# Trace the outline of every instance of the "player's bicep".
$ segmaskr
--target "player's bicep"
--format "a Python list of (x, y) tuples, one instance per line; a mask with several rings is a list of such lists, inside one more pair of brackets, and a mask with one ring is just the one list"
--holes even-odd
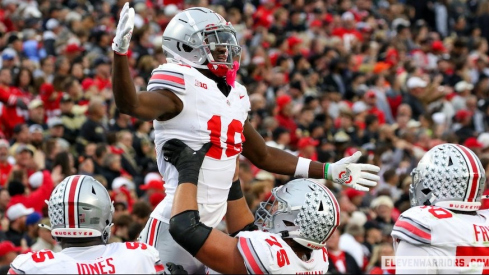
[(237, 246), (238, 242), (238, 239), (229, 236), (218, 230), (213, 229), (204, 244), (200, 249), (196, 256), (197, 259), (213, 270), (214, 270), (223, 274), (246, 274), (247, 272), (243, 258), (240, 253)]
[(261, 136), (253, 127), (249, 121), (245, 121), (243, 132), (246, 140), (243, 145), (243, 149), (242, 154), (251, 161), (255, 163), (265, 158), (268, 151), (267, 146), (264, 140)]
[(138, 104), (132, 115), (140, 119), (145, 120), (151, 120), (160, 118), (167, 119), (171, 118), (177, 115), (183, 108), (183, 103), (177, 95), (173, 92), (169, 90), (155, 90), (153, 91), (144, 91), (138, 93)]

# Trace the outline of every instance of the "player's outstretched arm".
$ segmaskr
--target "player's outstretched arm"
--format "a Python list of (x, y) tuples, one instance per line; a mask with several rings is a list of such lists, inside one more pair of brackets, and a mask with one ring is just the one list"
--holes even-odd
[(214, 270), (224, 274), (246, 274), (246, 269), (243, 259), (237, 246), (238, 240), (203, 224), (200, 220), (197, 202), (197, 187), (199, 171), (205, 156), (210, 147), (210, 143), (206, 144), (198, 151), (193, 150), (182, 142), (173, 138), (164, 144), (163, 149), (165, 159), (174, 165), (179, 173), (179, 184), (176, 190), (174, 197), (169, 228), (170, 233), (176, 242), (204, 264)]
[(247, 120), (244, 126), (244, 135), (246, 140), (243, 146), (243, 150), (242, 154), (250, 160), (255, 165), (259, 168), (274, 173), (293, 176), (299, 178), (304, 178), (327, 179), (339, 184), (354, 188), (361, 191), (368, 191), (370, 187), (375, 186), (380, 179), (377, 173), (381, 170), (378, 166), (367, 164), (362, 164), (356, 163), (361, 156), (361, 152), (357, 152), (352, 156), (344, 158), (337, 162), (333, 163), (322, 163), (295, 156), (285, 151), (275, 148), (266, 145), (264, 140)]
[(114, 51), (114, 57), (112, 77), (113, 90), (116, 106), (123, 113), (145, 120), (151, 120), (167, 116), (174, 116), (180, 112), (183, 107), (183, 105), (179, 98), (172, 92), (167, 90), (157, 90), (150, 92), (136, 92), (134, 84), (130, 74), (127, 56), (127, 53), (134, 26), (134, 9), (129, 7), (129, 3), (126, 3), (122, 9), (117, 27), (116, 34), (113, 41), (112, 48)]

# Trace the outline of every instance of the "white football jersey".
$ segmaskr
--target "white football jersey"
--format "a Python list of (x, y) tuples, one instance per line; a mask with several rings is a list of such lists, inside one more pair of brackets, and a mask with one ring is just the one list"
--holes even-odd
[(164, 268), (159, 259), (159, 254), (157, 250), (151, 246), (143, 243), (133, 242), (116, 243), (86, 247), (75, 247), (67, 248), (57, 253), (47, 250), (41, 250), (36, 252), (19, 255), (11, 264), (11, 268), (8, 274), (163, 274)]
[[(198, 150), (206, 143), (211, 142), (212, 146), (208, 152), (200, 170), (197, 199), (199, 204), (221, 204), (226, 202), (228, 194), (236, 168), (236, 158), (242, 150), (242, 145), (244, 141), (243, 128), (250, 109), (250, 103), (245, 87), (236, 82), (227, 97), (219, 90), (215, 81), (205, 76), (196, 69), (186, 65), (177, 63), (166, 63), (155, 69), (148, 84), (148, 91), (163, 89), (171, 90), (179, 97), (183, 104), (183, 108), (180, 114), (170, 120), (164, 121), (154, 120), (155, 142), (159, 172), (163, 175), (165, 182), (165, 188), (167, 195), (164, 200), (153, 212), (152, 216), (164, 222), (169, 221), (173, 195), (178, 184), (178, 173), (175, 167), (164, 160), (162, 149), (165, 142), (174, 138), (181, 140), (194, 150)], [(216, 226), (209, 223), (206, 216), (201, 214), (201, 220), (209, 226)], [(220, 221), (222, 217), (214, 220)]]
[(301, 260), (287, 243), (282, 239), (280, 235), (261, 231), (253, 231), (249, 232), (241, 232), (236, 236), (239, 238), (238, 245), (239, 250), (244, 260), (249, 274), (326, 274), (329, 265), (328, 260), (328, 256), (326, 248), (319, 250), (313, 250), (310, 259), (306, 261)]
[[(489, 257), (489, 210), (479, 210), (476, 215), (459, 214), (444, 208), (433, 206), (419, 206), (411, 208), (403, 213), (397, 221), (392, 231), (396, 252), (396, 256), (426, 256), (447, 257), (455, 259), (457, 257)], [(437, 273), (462, 273), (481, 274), (482, 269), (475, 270), (465, 267), (453, 270), (447, 269), (440, 269)], [(412, 250), (405, 250), (400, 253), (398, 249), (403, 241), (411, 245)], [(424, 255), (417, 254), (416, 249), (420, 249)]]

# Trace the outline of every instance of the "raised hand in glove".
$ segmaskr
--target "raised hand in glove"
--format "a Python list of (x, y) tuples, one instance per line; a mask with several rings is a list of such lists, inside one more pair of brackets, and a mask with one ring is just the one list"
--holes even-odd
[(188, 272), (184, 269), (182, 265), (177, 265), (173, 263), (169, 262), (165, 265), (167, 266), (167, 270), (165, 270), (164, 274), (188, 274)]
[(179, 184), (184, 183), (192, 183), (197, 185), (200, 168), (203, 162), (205, 156), (207, 152), (211, 146), (210, 142), (203, 145), (202, 148), (197, 151), (195, 151), (189, 147), (181, 141), (177, 139), (171, 139), (164, 144), (163, 149), (164, 159), (174, 165), (179, 173)]
[(121, 11), (119, 20), (116, 31), (116, 34), (113, 40), (112, 48), (117, 54), (122, 55), (126, 55), (130, 44), (130, 42), (134, 27), (134, 19), (135, 13), (133, 8), (129, 8), (129, 4), (130, 3), (126, 2)]
[[(369, 187), (377, 186), (376, 185), (380, 178), (377, 174), (381, 169), (377, 166), (369, 164), (362, 164), (356, 163), (363, 153), (358, 151), (351, 156), (343, 158), (337, 162), (330, 164), (326, 164), (327, 174), (327, 179), (329, 179), (336, 183), (350, 187), (360, 191), (369, 191)], [(370, 172), (374, 172), (376, 174), (368, 173)]]

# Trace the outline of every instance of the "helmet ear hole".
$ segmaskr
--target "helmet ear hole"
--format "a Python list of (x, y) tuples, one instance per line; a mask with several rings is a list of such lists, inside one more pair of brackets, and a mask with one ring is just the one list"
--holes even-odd
[(185, 44), (182, 44), (182, 47), (185, 52), (190, 52), (194, 49), (193, 48)]
[(283, 223), (287, 226), (295, 226), (295, 224), (293, 222), (289, 221), (283, 220)]
[(422, 193), (426, 195), (430, 193), (431, 191), (431, 189), (427, 188), (425, 188), (421, 190)]

